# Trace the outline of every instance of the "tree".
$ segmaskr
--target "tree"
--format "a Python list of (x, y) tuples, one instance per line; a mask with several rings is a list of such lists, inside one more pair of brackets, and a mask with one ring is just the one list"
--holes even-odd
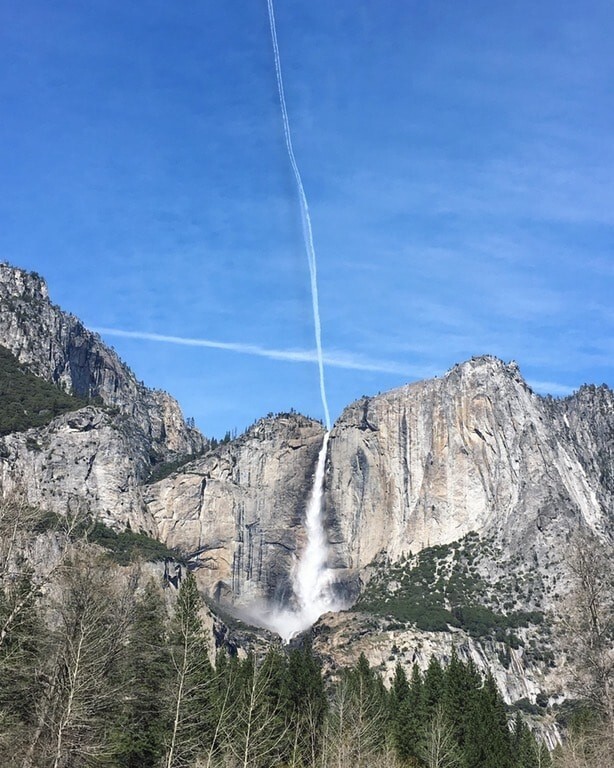
[(165, 699), (160, 692), (168, 685), (171, 669), (169, 652), (165, 640), (165, 610), (158, 586), (151, 579), (135, 601), (127, 634), (127, 640), (122, 655), (121, 674), (125, 682), (126, 690), (115, 726), (116, 758), (121, 766), (128, 768), (155, 768), (164, 752), (165, 739), (170, 724)]
[(389, 717), (392, 742), (397, 754), (404, 757), (410, 755), (409, 746), (406, 742), (406, 726), (408, 713), (407, 709), (410, 692), (410, 688), (405, 671), (401, 664), (397, 663), (395, 668), (395, 672), (392, 683), (389, 697), (390, 709)]
[(289, 722), (293, 736), (291, 765), (308, 764), (315, 764), (319, 750), (323, 723), (327, 708), (326, 696), (320, 663), (314, 657), (311, 645), (307, 642), (303, 648), (290, 650), (288, 661), (286, 683), (286, 700), (289, 713)]
[(443, 706), (439, 704), (423, 732), (418, 747), (418, 754), (427, 768), (456, 768), (461, 765), (461, 753), (456, 741), (452, 727), (446, 718)]
[(531, 731), (524, 721), (520, 712), (518, 711), (513, 722), (512, 733), (512, 747), (518, 768), (548, 768), (551, 764), (548, 751), (544, 744), (539, 744)]
[[(36, 725), (32, 717), (40, 692), (40, 683), (37, 677), (37, 671), (40, 654), (46, 638), (46, 632), (35, 597), (36, 593), (32, 586), (31, 574), (25, 569), (0, 589), (0, 623), (8, 629), (0, 646), (0, 763), (4, 766), (16, 764), (22, 759), (24, 746), (29, 742), (29, 730)], [(21, 606), (19, 612), (14, 612), (16, 604)], [(6, 621), (13, 614), (13, 621)]]
[(60, 596), (53, 609), (58, 623), (52, 632), (46, 650), (42, 689), (36, 708), (37, 722), (24, 765), (42, 763), (53, 768), (78, 768), (110, 754), (112, 749), (108, 739), (109, 726), (113, 713), (122, 694), (122, 684), (115, 672), (126, 628), (127, 618), (125, 593), (116, 590), (113, 578), (114, 574), (91, 557), (91, 552), (77, 552), (73, 560), (65, 565), (59, 585), (61, 589)]
[(460, 661), (455, 648), (453, 646), (450, 662), (445, 671), (445, 678), (444, 693), (442, 698), (443, 710), (447, 722), (451, 728), (456, 743), (462, 748), (466, 742), (467, 734), (467, 718), (472, 699), (482, 685), (482, 680), (471, 660), (467, 665)]
[(571, 592), (568, 601), (567, 618), (563, 620), (566, 633), (574, 655), (575, 687), (580, 696), (592, 705), (604, 722), (614, 745), (614, 573), (611, 557), (599, 540), (587, 532), (579, 532), (572, 541), (569, 564), (573, 579)]
[(243, 768), (267, 768), (277, 762), (286, 751), (288, 728), (285, 721), (282, 700), (283, 694), (279, 687), (279, 659), (276, 651), (272, 651), (260, 665), (251, 654), (240, 666), (239, 693), (232, 711), (233, 719), (229, 722), (226, 737), (226, 746), (234, 756), (235, 764)]
[(558, 746), (553, 754), (552, 761), (553, 768), (600, 768), (614, 765), (614, 753), (607, 726), (602, 723), (588, 728), (572, 729), (568, 732), (563, 746)]
[(464, 758), (467, 768), (513, 768), (514, 761), (512, 756), (511, 741), (504, 704), (492, 675), (488, 674), (483, 685), (472, 697), (469, 704), (466, 739), (464, 746)]
[(170, 723), (164, 762), (165, 768), (182, 768), (192, 766), (196, 758), (212, 746), (218, 716), (213, 671), (208, 655), (208, 645), (199, 613), (202, 607), (202, 603), (193, 574), (188, 573), (179, 590), (176, 608), (171, 627), (170, 654), (173, 672), (168, 694)]
[(338, 768), (349, 766), (356, 768), (365, 768), (373, 766), (381, 753), (386, 750), (386, 735), (388, 723), (388, 706), (385, 690), (380, 677), (371, 669), (365, 656), (362, 653), (357, 664), (353, 669), (344, 670), (336, 687), (331, 706), (325, 737), (326, 764)]
[(438, 659), (432, 655), (425, 674), (423, 687), (424, 705), (427, 718), (431, 718), (435, 713), (438, 706), (441, 702), (443, 698), (445, 689), (445, 679), (442, 667)]

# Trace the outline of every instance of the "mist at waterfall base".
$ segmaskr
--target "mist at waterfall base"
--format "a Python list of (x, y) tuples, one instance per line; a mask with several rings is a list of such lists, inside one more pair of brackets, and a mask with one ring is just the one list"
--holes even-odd
[(306, 545), (295, 565), (292, 581), (296, 600), (296, 608), (278, 608), (260, 603), (254, 604), (241, 612), (247, 621), (275, 632), (286, 642), (314, 624), (320, 616), (329, 611), (336, 611), (347, 607), (334, 596), (332, 589), (333, 571), (327, 567), (328, 551), (328, 544), (323, 522), (323, 497), (327, 452), (330, 433), (326, 432), (319, 454), (313, 486), (306, 510), (305, 524), (306, 538)]

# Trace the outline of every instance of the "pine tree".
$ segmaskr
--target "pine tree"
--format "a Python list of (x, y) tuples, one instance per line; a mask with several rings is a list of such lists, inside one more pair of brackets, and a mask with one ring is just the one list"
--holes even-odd
[(158, 587), (152, 580), (145, 587), (142, 595), (136, 601), (123, 655), (122, 674), (127, 684), (127, 689), (115, 729), (117, 763), (126, 768), (155, 768), (164, 752), (165, 738), (170, 725), (166, 703), (163, 693), (168, 684), (171, 671), (170, 656), (165, 640), (165, 609)]
[(430, 661), (424, 677), (424, 704), (426, 717), (430, 720), (434, 715), (438, 705), (442, 702), (445, 689), (445, 679), (442, 667), (438, 659), (433, 656)]
[(405, 671), (401, 664), (397, 663), (389, 697), (390, 709), (389, 720), (390, 718), (390, 731), (393, 745), (397, 754), (402, 757), (408, 757), (411, 753), (411, 742), (407, 739), (408, 704), (410, 696), (410, 688)]
[(512, 746), (512, 752), (518, 768), (547, 768), (551, 764), (547, 748), (543, 745), (539, 744), (530, 729), (524, 721), (520, 712), (518, 711), (514, 719), (511, 736)]
[(170, 710), (170, 724), (164, 763), (165, 768), (186, 768), (193, 765), (196, 758), (211, 747), (218, 717), (216, 693), (213, 670), (208, 658), (208, 644), (199, 614), (202, 604), (194, 577), (190, 572), (183, 581), (178, 595), (176, 609), (171, 626), (170, 645), (170, 654), (174, 673), (169, 692)]
[(464, 746), (464, 757), (467, 768), (514, 768), (514, 761), (512, 755), (511, 735), (508, 727), (504, 704), (492, 675), (488, 674), (481, 689), (477, 691), (471, 700), (468, 715), (466, 740)]
[(291, 733), (293, 741), (291, 765), (306, 764), (315, 764), (320, 748), (321, 734), (327, 707), (326, 696), (320, 663), (314, 657), (311, 644), (307, 643), (303, 648), (290, 650), (288, 661), (286, 687), (286, 699), (290, 715)]
[(466, 742), (468, 725), (467, 720), (468, 713), (473, 698), (482, 685), (482, 680), (471, 661), (467, 666), (460, 661), (455, 648), (453, 646), (450, 662), (445, 671), (445, 677), (444, 693), (442, 701), (444, 715), (452, 730), (456, 743), (462, 748)]

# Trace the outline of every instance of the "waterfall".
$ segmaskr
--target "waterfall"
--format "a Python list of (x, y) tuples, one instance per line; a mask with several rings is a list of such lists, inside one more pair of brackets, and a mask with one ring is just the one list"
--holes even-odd
[(305, 526), (307, 535), (306, 547), (297, 566), (294, 579), (294, 587), (300, 608), (300, 615), (309, 627), (324, 613), (332, 608), (333, 603), (330, 591), (330, 573), (326, 567), (328, 551), (327, 541), (322, 518), (322, 506), (327, 452), (330, 432), (326, 432), (319, 454), (315, 476), (310, 498), (306, 512)]
[(297, 604), (296, 609), (281, 609), (266, 612), (264, 616), (260, 615), (257, 622), (276, 632), (287, 642), (295, 635), (307, 629), (324, 613), (338, 608), (331, 591), (331, 572), (327, 567), (328, 546), (323, 519), (323, 506), (324, 484), (327, 454), (330, 433), (326, 432), (319, 453), (314, 480), (306, 510), (305, 522), (306, 540), (305, 547), (296, 565), (293, 577), (293, 586)]

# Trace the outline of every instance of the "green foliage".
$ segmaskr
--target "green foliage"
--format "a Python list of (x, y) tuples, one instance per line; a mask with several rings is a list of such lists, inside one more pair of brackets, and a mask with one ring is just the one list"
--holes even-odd
[(319, 753), (322, 731), (327, 710), (327, 701), (321, 664), (314, 655), (310, 643), (306, 643), (302, 648), (289, 650), (287, 672), (284, 690), (284, 708), (290, 716), (292, 745), (292, 755), (301, 763), (307, 764)]
[[(380, 674), (362, 654), (354, 666), (341, 671), (328, 683), (310, 645), (289, 649), (276, 645), (263, 657), (232, 658), (219, 651), (214, 669), (209, 660), (211, 637), (201, 621), (202, 600), (193, 575), (188, 573), (179, 590), (163, 593), (153, 581), (140, 585), (139, 569), (123, 570), (86, 543), (95, 539), (103, 542), (114, 533), (85, 521), (78, 526), (19, 504), (0, 517), (0, 619), (0, 766), (29, 765), (33, 768), (98, 765), (102, 768), (168, 768), (246, 766), (253, 768), (312, 768), (325, 765), (358, 768), (400, 764), (407, 768), (427, 768), (432, 765), (463, 768), (535, 768), (548, 765), (546, 757), (519, 713), (510, 731), (506, 709), (491, 676), (484, 680), (471, 662), (462, 662), (454, 649), (447, 667), (432, 658), (424, 675), (416, 665), (410, 670), (398, 664), (389, 692)], [(73, 536), (57, 536), (71, 552), (45, 583), (23, 557), (14, 558), (15, 530), (53, 530), (60, 525)], [(587, 718), (581, 708), (575, 714), (562, 709), (573, 732), (592, 734), (600, 721)], [(24, 752), (32, 743), (34, 751), (28, 763)]]
[(512, 647), (518, 647), (520, 640), (508, 630), (541, 623), (544, 614), (536, 611), (499, 612), (483, 605), (490, 588), (475, 570), (474, 562), (479, 555), (479, 536), (469, 533), (461, 542), (430, 547), (398, 563), (381, 565), (357, 602), (356, 607), (363, 611), (385, 616), (401, 622), (414, 624), (423, 631), (446, 631), (451, 627), (463, 628), (474, 637), (491, 637)]
[(395, 750), (401, 759), (416, 757), (423, 727), (426, 720), (426, 711), (422, 676), (417, 665), (413, 665), (410, 682), (406, 682), (405, 672), (401, 666), (397, 665), (390, 698), (391, 702), (390, 731)]
[(25, 565), (20, 573), (14, 574), (12, 579), (7, 579), (0, 591), (0, 711), (10, 712), (12, 716), (30, 722), (37, 698), (40, 693), (40, 685), (36, 677), (36, 666), (42, 650), (45, 634), (45, 628), (36, 601), (38, 591), (33, 581), (31, 570)]
[(118, 532), (106, 526), (100, 521), (96, 521), (92, 527), (87, 529), (87, 537), (90, 542), (95, 543), (103, 547), (114, 561), (122, 566), (139, 559), (150, 561), (161, 560), (168, 557), (181, 560), (181, 555), (175, 550), (170, 549), (161, 542), (145, 533), (140, 532), (136, 533), (128, 529)]
[(457, 625), (463, 627), (472, 637), (482, 637), (494, 633), (497, 640), (508, 642), (511, 647), (518, 647), (520, 641), (513, 635), (506, 635), (505, 631), (514, 628), (525, 627), (531, 624), (540, 624), (543, 619), (543, 614), (539, 612), (516, 611), (506, 615), (496, 613), (487, 607), (479, 605), (457, 606), (452, 612), (458, 623)]
[[(29, 372), (8, 349), (0, 345), (0, 436), (15, 432), (25, 431), (30, 428), (44, 426), (61, 414), (82, 408), (91, 401), (69, 395), (53, 384)], [(30, 447), (37, 449), (33, 442)]]
[(138, 560), (155, 561), (171, 558), (184, 562), (181, 553), (168, 547), (154, 537), (142, 532), (134, 532), (128, 528), (123, 531), (116, 531), (98, 520), (93, 520), (88, 516), (73, 524), (52, 511), (40, 512), (33, 529), (37, 533), (56, 530), (69, 530), (70, 537), (73, 541), (84, 540), (104, 548), (112, 561), (120, 565), (127, 565)]
[(120, 768), (156, 768), (164, 752), (166, 734), (169, 728), (169, 716), (166, 698), (160, 693), (170, 685), (171, 667), (169, 650), (166, 643), (165, 616), (164, 605), (158, 587), (151, 580), (136, 601), (132, 620), (127, 633), (127, 642), (123, 649), (121, 664), (121, 673), (127, 692), (122, 698), (111, 738), (116, 759)]
[(208, 656), (208, 641), (199, 615), (202, 603), (193, 574), (188, 573), (180, 588), (175, 612), (170, 629), (170, 653), (173, 673), (168, 686), (168, 734), (166, 741), (165, 765), (169, 768), (181, 768), (193, 765), (197, 756), (213, 745), (217, 715), (217, 702), (213, 671)]
[(162, 480), (201, 456), (204, 452), (185, 454), (171, 461), (163, 462), (155, 464), (146, 480), (146, 484), (152, 484)]
[[(0, 726), (13, 738), (28, 743), (28, 728), (35, 728), (37, 716), (44, 719), (32, 768), (42, 768), (58, 743), (58, 712), (71, 724), (62, 735), (61, 755), (66, 765), (89, 765), (85, 753), (100, 756), (93, 764), (114, 768), (181, 768), (194, 765), (267, 767), (333, 765), (361, 768), (392, 763), (391, 750), (404, 766), (423, 768), (432, 764), (470, 768), (535, 768), (547, 765), (547, 759), (519, 714), (510, 732), (503, 702), (491, 677), (483, 680), (471, 663), (461, 662), (454, 650), (446, 668), (432, 658), (424, 677), (415, 664), (408, 679), (407, 670), (398, 664), (390, 691), (386, 691), (381, 677), (362, 654), (355, 666), (340, 672), (338, 681), (326, 690), (321, 666), (309, 645), (294, 649), (272, 648), (263, 659), (250, 655), (243, 660), (218, 652), (215, 670), (208, 661), (209, 639), (200, 618), (201, 600), (192, 574), (183, 581), (170, 621), (160, 589), (152, 581), (135, 592), (115, 593), (111, 573), (103, 580), (89, 564), (85, 569), (77, 564), (65, 573), (69, 588), (52, 644), (38, 642), (45, 636), (37, 606), (38, 595), (30, 589), (27, 573), (12, 596), (4, 589), (0, 603), (0, 619), (6, 620), (12, 601), (25, 594), (30, 602), (22, 625), (12, 627), (6, 646), (0, 643), (0, 682), (6, 694), (0, 697)], [(79, 710), (67, 710), (67, 674), (84, 676), (78, 689)], [(82, 670), (77, 666), (74, 638), (83, 639), (88, 666)], [(446, 746), (448, 758), (431, 764), (432, 747), (437, 738)], [(0, 760), (9, 765), (0, 737)], [(56, 708), (44, 711), (47, 700)]]

